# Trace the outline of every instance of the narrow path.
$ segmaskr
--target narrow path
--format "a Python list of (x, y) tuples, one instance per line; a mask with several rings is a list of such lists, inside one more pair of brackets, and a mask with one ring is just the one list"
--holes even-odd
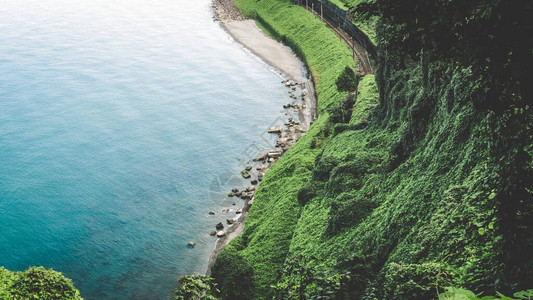
[(302, 0), (301, 5), (309, 11), (316, 15), (319, 18), (341, 38), (349, 47), (352, 51), (354, 60), (357, 58), (359, 62), (357, 71), (361, 76), (368, 74), (374, 74), (375, 69), (372, 65), (368, 53), (364, 47), (356, 41), (347, 33), (343, 29), (336, 25), (328, 19), (322, 17), (319, 12), (313, 10), (312, 7), (306, 6)]

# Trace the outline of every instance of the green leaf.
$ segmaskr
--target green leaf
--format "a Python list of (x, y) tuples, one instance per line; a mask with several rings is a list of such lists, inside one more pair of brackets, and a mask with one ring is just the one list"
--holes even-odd
[(486, 231), (486, 229), (482, 227), (478, 229), (478, 233), (481, 235), (484, 235)]

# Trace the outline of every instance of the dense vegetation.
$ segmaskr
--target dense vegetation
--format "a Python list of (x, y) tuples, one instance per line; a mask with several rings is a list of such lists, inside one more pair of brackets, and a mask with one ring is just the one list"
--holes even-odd
[(532, 70), (531, 25), (526, 19), (531, 10), (526, 1), (454, 0), (443, 2), (378, 0), (371, 2), (343, 1), (359, 15), (377, 20), (376, 38), (379, 45), (378, 74), (365, 76), (358, 83), (358, 97), (338, 92), (336, 83), (345, 68), (354, 66), (343, 46), (313, 15), (287, 0), (236, 0), (236, 4), (246, 15), (255, 18), (274, 37), (289, 42), (306, 61), (317, 83), (320, 116), (308, 133), (269, 170), (258, 190), (242, 236), (220, 253), (230, 259), (215, 265), (213, 274), (221, 289), (231, 285), (233, 267), (243, 266), (239, 278), (252, 278), (239, 286), (256, 298), (286, 297), (368, 299), (427, 299), (450, 296), (452, 286), (470, 289), (462, 294), (508, 294), (529, 288), (533, 282), (532, 192), (533, 188), (531, 86), (527, 80)]
[(36, 299), (65, 300), (81, 300), (79, 292), (73, 285), (70, 279), (66, 278), (62, 274), (51, 269), (46, 269), (42, 267), (32, 267), (23, 272), (12, 272), (0, 266), (0, 299), (11, 299), (15, 300)]

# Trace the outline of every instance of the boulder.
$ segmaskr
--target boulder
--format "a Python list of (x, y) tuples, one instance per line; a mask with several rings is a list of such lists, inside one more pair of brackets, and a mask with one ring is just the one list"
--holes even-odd
[(271, 158), (277, 158), (282, 156), (283, 152), (282, 150), (272, 150), (268, 152), (268, 156)]
[(280, 126), (276, 126), (271, 128), (269, 128), (268, 132), (271, 133), (281, 133), (283, 128), (282, 128), (281, 124)]
[(283, 107), (285, 109), (292, 107), (291, 106), (291, 104), (284, 104)]
[(261, 181), (263, 180), (264, 174), (263, 172), (259, 172), (257, 176), (258, 180)]
[(215, 215), (215, 212), (211, 211), (207, 214), (211, 215)]
[(248, 187), (247, 190), (247, 191), (252, 192), (250, 191), (255, 191), (256, 187), (253, 185), (252, 185)]
[(192, 248), (195, 247), (195, 242), (190, 241), (190, 243), (189, 241), (187, 245)]
[(217, 232), (215, 231), (210, 231), (209, 235), (211, 236), (215, 236)]
[(243, 178), (247, 179), (251, 177), (251, 175), (247, 172), (243, 170), (241, 173), (243, 177)]
[(223, 231), (218, 231), (216, 235), (218, 236), (216, 237), (223, 237), (227, 234)]
[(268, 151), (262, 151), (259, 156), (258, 159), (258, 160), (262, 160), (261, 161), (266, 159), (268, 155)]
[(235, 223), (236, 222), (232, 219), (226, 219), (227, 223), (230, 224), (230, 225)]
[(240, 208), (236, 210), (236, 214), (241, 214), (242, 212), (242, 208)]
[(258, 180), (254, 178), (254, 179), (251, 180), (251, 184), (255, 185), (258, 184)]
[(224, 224), (223, 226), (222, 222), (220, 222), (216, 225), (216, 229), (219, 230), (220, 230), (224, 228)]
[(232, 191), (233, 193), (237, 193), (240, 191), (236, 188), (233, 188)]

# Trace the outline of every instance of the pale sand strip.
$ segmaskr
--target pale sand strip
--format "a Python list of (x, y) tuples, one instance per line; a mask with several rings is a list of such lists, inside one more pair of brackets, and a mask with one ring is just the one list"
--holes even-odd
[(304, 70), (302, 62), (288, 47), (265, 35), (253, 20), (245, 20), (241, 21), (236, 21), (222, 22), (222, 25), (226, 30), (236, 41), (244, 46), (267, 63), (287, 75), (290, 79), (300, 83), (306, 79), (303, 74)]

